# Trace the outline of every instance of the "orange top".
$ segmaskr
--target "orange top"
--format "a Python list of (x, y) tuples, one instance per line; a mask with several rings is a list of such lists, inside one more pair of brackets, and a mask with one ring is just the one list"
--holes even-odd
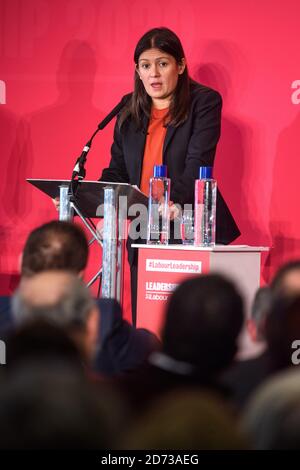
[(149, 181), (153, 174), (153, 169), (154, 165), (162, 165), (163, 161), (163, 147), (167, 129), (164, 125), (164, 119), (170, 108), (160, 109), (152, 108), (150, 120), (147, 132), (148, 133), (145, 146), (141, 178), (140, 186), (140, 190), (147, 195), (149, 195)]

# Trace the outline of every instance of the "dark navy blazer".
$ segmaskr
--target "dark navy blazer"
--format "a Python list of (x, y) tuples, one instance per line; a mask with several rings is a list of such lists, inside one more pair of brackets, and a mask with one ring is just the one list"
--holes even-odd
[[(194, 184), (198, 176), (200, 166), (213, 166), (216, 148), (220, 135), (222, 99), (219, 93), (209, 88), (191, 81), (191, 89), (190, 112), (185, 122), (178, 127), (168, 126), (163, 149), (163, 162), (168, 168), (168, 175), (171, 180), (171, 200), (182, 205), (194, 203)], [(144, 116), (143, 129), (137, 129), (136, 125), (131, 118), (126, 119), (120, 129), (117, 119), (114, 132), (114, 139), (111, 151), (111, 161), (109, 167), (104, 169), (100, 179), (104, 181), (121, 182), (139, 186), (141, 178), (143, 160), (148, 124), (148, 118)], [(216, 243), (228, 244), (241, 234), (220, 192), (218, 190), (216, 224)]]

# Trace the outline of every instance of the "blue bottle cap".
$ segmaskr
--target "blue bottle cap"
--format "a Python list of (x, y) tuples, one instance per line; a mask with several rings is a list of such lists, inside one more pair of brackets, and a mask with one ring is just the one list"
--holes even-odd
[(211, 179), (212, 177), (212, 173), (213, 167), (199, 167), (199, 179)]
[(154, 168), (153, 176), (156, 178), (161, 177), (167, 177), (167, 166), (165, 165), (155, 165)]

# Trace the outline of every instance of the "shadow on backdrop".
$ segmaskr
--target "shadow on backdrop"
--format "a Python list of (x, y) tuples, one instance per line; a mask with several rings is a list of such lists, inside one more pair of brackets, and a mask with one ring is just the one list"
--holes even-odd
[(288, 261), (296, 258), (300, 258), (300, 237), (294, 236), (300, 233), (299, 204), (300, 201), (298, 189), (299, 185), (299, 165), (300, 145), (299, 140), (300, 118), (300, 112), (288, 127), (282, 130), (278, 138), (276, 153), (274, 162), (272, 182), (273, 182), (270, 205), (270, 231), (272, 239), (272, 247), (266, 263), (267, 279), (271, 280), (276, 271), (280, 266)]
[[(21, 253), (26, 237), (33, 228), (57, 217), (53, 204), (47, 197), (25, 182), (26, 178), (69, 178), (76, 159), (80, 154), (84, 145), (95, 129), (98, 123), (104, 116), (92, 103), (97, 64), (96, 56), (94, 51), (88, 42), (76, 40), (72, 40), (65, 45), (60, 56), (56, 77), (57, 98), (53, 104), (42, 107), (18, 120), (0, 108), (0, 117), (5, 138), (0, 144), (7, 159), (5, 163), (6, 173), (2, 190), (2, 200), (5, 200), (1, 223), (1, 237), (5, 251), (4, 259), (12, 255), (14, 265), (17, 266), (16, 257)], [(94, 152), (93, 158), (97, 164), (95, 155), (100, 155), (101, 139), (98, 139), (93, 148)], [(8, 281), (5, 281), (6, 286), (1, 294), (9, 293), (13, 290)], [(14, 247), (14, 251), (10, 255), (8, 247), (9, 243)], [(1, 270), (5, 270), (6, 260)], [(48, 80), (53, 82), (51, 74)], [(6, 276), (13, 275), (8, 272)]]
[(255, 245), (259, 245), (265, 237), (256, 221), (255, 200), (249, 201), (249, 194), (253, 193), (250, 183), (251, 171), (251, 162), (255, 157), (254, 147), (255, 136), (258, 131), (255, 123), (249, 124), (250, 120), (247, 116), (243, 117), (232, 114), (231, 109), (235, 108), (242, 94), (247, 92), (247, 84), (242, 77), (239, 89), (233, 88), (232, 77), (238, 76), (243, 67), (244, 58), (236, 45), (223, 41), (213, 41), (208, 43), (201, 58), (201, 64), (196, 69), (193, 75), (196, 80), (203, 84), (219, 91), (223, 99), (222, 126), (221, 136), (217, 151), (215, 163), (215, 174), (221, 191), (241, 231), (241, 235), (235, 243), (245, 243)]

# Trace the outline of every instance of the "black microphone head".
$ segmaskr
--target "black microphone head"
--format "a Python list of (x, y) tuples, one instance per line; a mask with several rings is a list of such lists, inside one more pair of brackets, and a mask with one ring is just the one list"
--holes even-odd
[(127, 105), (128, 103), (131, 99), (133, 95), (132, 91), (131, 93), (124, 95), (121, 101), (121, 103), (122, 101), (124, 105)]
[(132, 95), (132, 93), (126, 95), (124, 95), (120, 102), (116, 105), (110, 113), (99, 123), (98, 128), (100, 130), (104, 129), (105, 126), (114, 118), (129, 101)]

